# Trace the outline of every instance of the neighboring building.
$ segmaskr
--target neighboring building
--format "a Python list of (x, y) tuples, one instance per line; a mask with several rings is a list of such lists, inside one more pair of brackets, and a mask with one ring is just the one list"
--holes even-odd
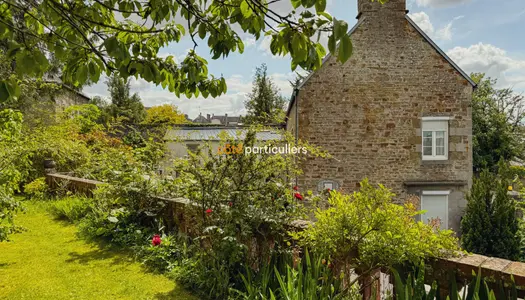
[[(221, 141), (221, 136), (226, 135), (240, 141), (244, 140), (248, 129), (240, 127), (214, 127), (208, 126), (204, 127), (183, 127), (168, 129), (164, 138), (166, 145), (166, 149), (167, 153), (163, 168), (160, 173), (170, 174), (171, 160), (186, 157), (189, 149), (194, 152), (199, 151), (204, 144), (209, 144), (214, 154), (217, 154)], [(255, 133), (258, 141), (266, 142), (276, 140), (282, 140), (282, 135), (276, 130), (266, 130)]]
[(53, 95), (51, 100), (54, 102), (57, 109), (62, 110), (70, 106), (74, 105), (78, 105), (89, 104), (90, 98), (81, 92), (76, 90), (65, 84), (55, 81), (48, 81), (46, 82), (56, 84), (62, 88)]
[(197, 118), (193, 120), (193, 123), (210, 124), (220, 125), (227, 126), (236, 126), (241, 125), (241, 117), (239, 116), (228, 116), (228, 114), (222, 115), (224, 116), (217, 115), (217, 116), (213, 114), (212, 115), (208, 114), (205, 118), (201, 113)]
[[(206, 143), (209, 143), (214, 151), (216, 153), (220, 144), (221, 136), (226, 134), (231, 137), (242, 141), (245, 137), (248, 129), (240, 127), (182, 127), (170, 129), (166, 132), (165, 139), (169, 158), (176, 158), (185, 157), (188, 153), (187, 149), (194, 151), (196, 151)], [(283, 136), (276, 130), (266, 130), (257, 132), (256, 135), (257, 140), (262, 141), (280, 140)]]
[(432, 217), (441, 218), (443, 227), (459, 230), (461, 216), (466, 206), (465, 194), (471, 186), (472, 176), (472, 120), (471, 99), (475, 84), (407, 15), (406, 0), (391, 0), (382, 6), (378, 1), (358, 0), (358, 22), (350, 32), (353, 44), (353, 56), (344, 64), (337, 62), (335, 57), (329, 56), (325, 58), (322, 67), (305, 79), (294, 92), (287, 114), (287, 128), (298, 138), (322, 147), (333, 155), (334, 159), (310, 158), (303, 165), (304, 174), (296, 180), (301, 188), (317, 191), (330, 187), (350, 192), (358, 189), (360, 181), (367, 177), (371, 182), (383, 184), (397, 194), (396, 201), (403, 202), (410, 194), (421, 197), (420, 208), (429, 211), (422, 217), (425, 221)]

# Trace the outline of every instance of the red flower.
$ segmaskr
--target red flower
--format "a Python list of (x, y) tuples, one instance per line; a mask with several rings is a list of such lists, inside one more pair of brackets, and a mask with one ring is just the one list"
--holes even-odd
[(330, 192), (332, 190), (329, 188), (328, 187), (327, 192)]
[(205, 211), (208, 216), (212, 214), (211, 213), (214, 211), (212, 209), (208, 209)]
[(294, 196), (295, 198), (302, 201), (303, 200), (303, 196), (299, 193), (295, 193)]
[(293, 190), (298, 191), (299, 187), (298, 189), (298, 186), (294, 186), (293, 189)]
[(234, 203), (230, 202), (227, 204), (231, 207), (234, 205), (232, 204)]
[(155, 234), (152, 239), (152, 244), (153, 246), (157, 246), (161, 244), (161, 239), (159, 235), (157, 234)]

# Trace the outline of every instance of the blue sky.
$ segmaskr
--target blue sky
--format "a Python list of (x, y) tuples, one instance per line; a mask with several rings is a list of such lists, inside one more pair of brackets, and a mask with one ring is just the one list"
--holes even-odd
[[(511, 86), (517, 91), (525, 91), (525, 0), (407, 0), (407, 6), (414, 21), (460, 66), (467, 72), (484, 72), (494, 78), (498, 78), (499, 87)], [(245, 51), (242, 55), (235, 53), (225, 59), (213, 60), (209, 58), (206, 42), (200, 42), (197, 48), (198, 54), (208, 59), (210, 72), (216, 76), (223, 75), (227, 80), (229, 93), (217, 98), (180, 99), (168, 91), (150, 84), (140, 79), (131, 81), (133, 92), (138, 92), (145, 106), (161, 105), (166, 103), (175, 104), (182, 111), (194, 119), (199, 113), (239, 115), (245, 113), (244, 101), (251, 90), (252, 75), (256, 67), (263, 63), (267, 64), (268, 72), (283, 94), (288, 97), (292, 91), (288, 81), (295, 76), (291, 71), (289, 57), (273, 57), (268, 51), (269, 41), (263, 39), (256, 41), (248, 35), (242, 35), (245, 45)], [(351, 26), (356, 23), (357, 7), (357, 0), (328, 0), (327, 10), (336, 18), (346, 20)], [(179, 43), (175, 43), (161, 50), (161, 55), (174, 55), (180, 61), (193, 45), (189, 39), (185, 39)], [(83, 90), (89, 96), (99, 95), (104, 97), (108, 95), (104, 81), (100, 82)], [(291, 10), (290, 0), (282, 0), (272, 5), (274, 10), (285, 13)]]

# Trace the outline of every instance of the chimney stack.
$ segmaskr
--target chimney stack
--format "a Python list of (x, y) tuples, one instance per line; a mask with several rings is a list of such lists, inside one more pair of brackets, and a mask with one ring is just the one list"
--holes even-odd
[(358, 14), (357, 18), (359, 19), (363, 16), (371, 15), (382, 16), (386, 13), (391, 14), (395, 14), (399, 13), (399, 14), (404, 16), (408, 12), (406, 9), (406, 0), (388, 0), (386, 3), (382, 4), (379, 2), (380, 0), (363, 0), (357, 0), (358, 6)]
[(207, 120), (209, 124), (211, 121), (210, 114), (207, 114)]
[(228, 119), (228, 115), (226, 112), (225, 117), (225, 125), (228, 126), (229, 124)]

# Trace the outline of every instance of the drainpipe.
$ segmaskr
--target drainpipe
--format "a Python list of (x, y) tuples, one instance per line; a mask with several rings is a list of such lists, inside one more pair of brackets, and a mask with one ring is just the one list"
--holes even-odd
[[(299, 92), (299, 89), (295, 88), (294, 89), (292, 96), (292, 101), (294, 101), (295, 107), (295, 141), (297, 146), (299, 134), (298, 109), (298, 105), (299, 105), (297, 96)], [(298, 186), (298, 178), (296, 175), (295, 180), (295, 186)]]

